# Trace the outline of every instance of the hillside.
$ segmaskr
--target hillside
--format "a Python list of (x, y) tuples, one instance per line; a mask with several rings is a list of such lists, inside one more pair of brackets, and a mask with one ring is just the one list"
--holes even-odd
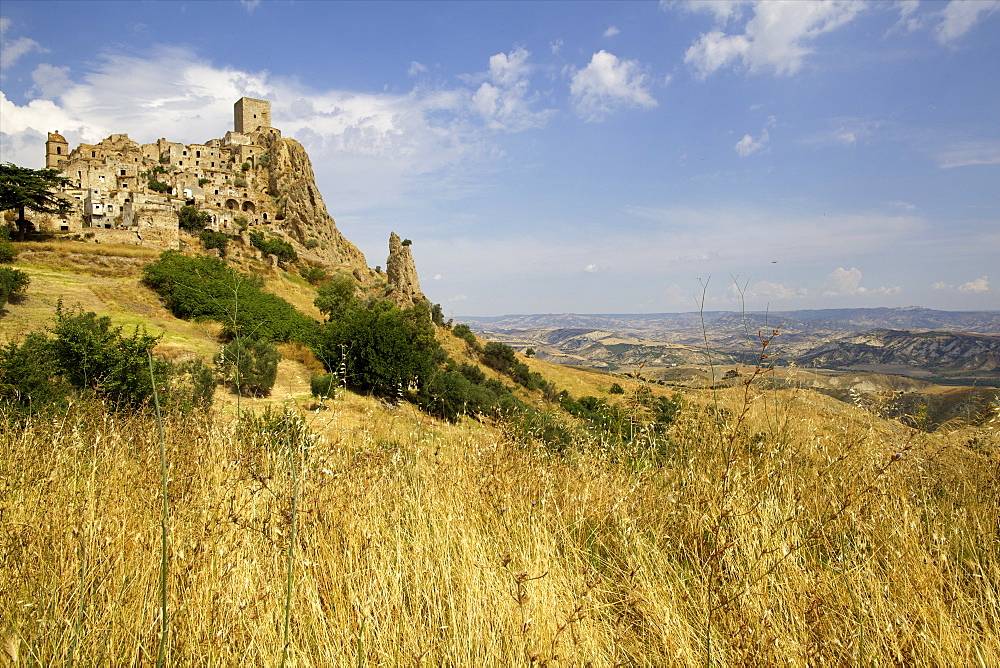
[[(450, 326), (423, 300), (408, 243), (391, 234), (386, 274), (298, 253), (302, 236), (275, 226), (227, 235), (223, 249), (178, 230), (179, 252), (60, 236), (17, 244), (16, 267), (32, 279), (26, 295), (0, 311), (0, 644), (3, 664), (416, 665), (740, 665), (815, 664), (992, 665), (1000, 662), (1000, 606), (991, 583), (1000, 580), (997, 395), (893, 376), (813, 368), (746, 363), (748, 323), (706, 346), (690, 313), (675, 333), (652, 339), (630, 316), (610, 318), (598, 329), (572, 317), (562, 327), (513, 331), (510, 343), (538, 342), (537, 358)], [(42, 331), (59, 337), (58, 304), (160, 338), (127, 380), (148, 382), (150, 396), (120, 403), (84, 364), (83, 384), (70, 386), (70, 372), (90, 348), (73, 348), (60, 360), (30, 353), (58, 347), (17, 348)], [(987, 373), (996, 336), (919, 334), (876, 330), (821, 353), (828, 365), (940, 363), (934, 373)], [(267, 331), (280, 354), (273, 388), (244, 395), (217, 355), (228, 344)], [(204, 405), (170, 400), (195, 372), (166, 375), (198, 359), (216, 396)], [(36, 369), (53, 369), (42, 384), (65, 392), (63, 403), (39, 406), (17, 383)], [(313, 394), (313, 375), (326, 372), (331, 384)], [(972, 348), (981, 351), (977, 368), (963, 367)], [(797, 325), (803, 346), (809, 339), (820, 331)], [(155, 283), (144, 269), (171, 266)], [(601, 356), (605, 370), (586, 365)]]
[[(0, 425), (0, 521), (8, 540), (0, 557), (0, 629), (8, 656), (45, 663), (150, 663), (162, 647), (168, 662), (271, 664), (285, 659), (301, 665), (420, 663), (435, 665), (587, 664), (704, 665), (710, 656), (729, 665), (859, 661), (957, 665), (1000, 661), (999, 606), (987, 584), (1000, 579), (995, 475), (1000, 449), (995, 430), (964, 426), (929, 435), (807, 388), (822, 375), (800, 370), (797, 382), (777, 371), (699, 390), (691, 380), (672, 385), (518, 356), (516, 360), (552, 387), (599, 410), (570, 414), (544, 390), (515, 389), (541, 420), (501, 419), (442, 421), (415, 408), (345, 391), (321, 402), (309, 395), (310, 354), (288, 345), (271, 397), (241, 399), (220, 388), (214, 410), (164, 420), (167, 533), (159, 533), (163, 505), (157, 421), (147, 412), (115, 414), (83, 401), (57, 419)], [(33, 277), (27, 297), (0, 318), (5, 339), (49, 324), (59, 298), (164, 335), (156, 351), (169, 357), (210, 356), (221, 346), (217, 324), (176, 319), (139, 279), (141, 267), (157, 256), (128, 247), (50, 242), (24, 245), (17, 265)], [(234, 262), (265, 277), (265, 286), (315, 317), (314, 286), (236, 245)], [(467, 341), (439, 328), (437, 335), (450, 358), (509, 384)], [(663, 426), (652, 420), (648, 395), (677, 411)], [(638, 342), (602, 335), (583, 339), (620, 347)], [(551, 336), (556, 343), (586, 334), (564, 331)], [(557, 424), (570, 440), (554, 439)]]
[[(41, 421), (16, 430), (0, 426), (0, 507), (7, 541), (0, 559), (0, 609), (7, 653), (41, 663), (150, 663), (161, 648), (162, 610), (169, 621), (164, 652), (168, 662), (269, 665), (286, 659), (300, 665), (412, 663), (468, 665), (703, 665), (711, 659), (729, 665), (866, 661), (912, 665), (992, 665), (1000, 661), (999, 608), (991, 583), (1000, 580), (995, 468), (1000, 452), (994, 431), (982, 429), (931, 435), (914, 432), (808, 390), (751, 391), (736, 388), (715, 393), (687, 391), (681, 415), (664, 435), (640, 432), (619, 446), (582, 436), (561, 453), (516, 436), (503, 424), (440, 422), (405, 405), (392, 407), (348, 392), (316, 411), (286, 399), (290, 417), (246, 415), (240, 423), (193, 415), (165, 423), (167, 533), (161, 543), (159, 447), (156, 422), (144, 414), (111, 419), (81, 405), (55, 423)], [(551, 368), (561, 384), (597, 394), (608, 377), (573, 369)]]

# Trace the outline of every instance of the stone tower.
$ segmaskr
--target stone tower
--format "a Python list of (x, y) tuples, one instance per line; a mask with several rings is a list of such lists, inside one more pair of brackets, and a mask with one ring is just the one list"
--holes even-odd
[(253, 98), (243, 97), (234, 104), (234, 129), (236, 133), (247, 134), (253, 132), (259, 127), (271, 128), (271, 117), (270, 102)]
[(46, 142), (46, 169), (61, 169), (61, 164), (65, 162), (69, 153), (69, 146), (67, 140), (56, 131), (48, 133), (48, 138)]

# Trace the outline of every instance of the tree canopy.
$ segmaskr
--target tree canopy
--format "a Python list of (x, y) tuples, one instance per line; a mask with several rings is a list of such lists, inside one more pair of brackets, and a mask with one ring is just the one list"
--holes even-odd
[(17, 210), (18, 241), (23, 241), (25, 233), (33, 225), (25, 217), (26, 209), (41, 213), (64, 215), (70, 210), (70, 202), (54, 192), (58, 188), (68, 186), (69, 179), (60, 175), (60, 171), (56, 169), (48, 169), (36, 170), (19, 167), (11, 163), (0, 164), (0, 211)]

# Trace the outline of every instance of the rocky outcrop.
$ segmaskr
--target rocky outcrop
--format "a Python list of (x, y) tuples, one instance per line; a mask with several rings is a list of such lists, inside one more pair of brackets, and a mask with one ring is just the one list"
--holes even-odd
[(402, 308), (408, 308), (427, 299), (420, 290), (418, 278), (409, 243), (401, 241), (400, 237), (392, 231), (389, 241), (389, 255), (387, 261), (387, 277), (389, 285), (388, 298)]
[(277, 213), (274, 226), (281, 229), (304, 249), (299, 251), (301, 257), (324, 264), (345, 267), (354, 273), (369, 274), (367, 262), (360, 250), (342, 235), (327, 210), (316, 184), (311, 162), (305, 150), (298, 141), (282, 137), (272, 129), (263, 129), (251, 135), (254, 142), (266, 148), (268, 158), (259, 166), (266, 176), (266, 192), (277, 202)]

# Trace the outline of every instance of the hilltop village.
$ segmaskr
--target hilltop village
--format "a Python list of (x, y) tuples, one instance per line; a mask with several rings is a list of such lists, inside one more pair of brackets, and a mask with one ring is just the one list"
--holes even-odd
[[(309, 157), (302, 145), (272, 127), (270, 101), (244, 97), (235, 102), (233, 130), (200, 144), (185, 144), (159, 139), (155, 143), (139, 144), (124, 134), (113, 134), (96, 144), (82, 144), (71, 150), (66, 139), (58, 131), (49, 133), (46, 143), (46, 168), (59, 170), (71, 183), (61, 192), (73, 205), (66, 217), (37, 213), (32, 220), (38, 232), (102, 243), (126, 243), (167, 250), (183, 247), (178, 214), (187, 205), (207, 214), (207, 228), (232, 235), (250, 250), (246, 233), (257, 230), (292, 244), (301, 262), (347, 270), (362, 284), (377, 279), (360, 250), (339, 232), (318, 191)], [(404, 306), (423, 299), (409, 245), (391, 233), (386, 278), (392, 289), (391, 298)]]
[(64, 194), (76, 203), (72, 212), (64, 218), (42, 217), (37, 223), (40, 231), (79, 233), (100, 230), (101, 238), (118, 242), (142, 241), (146, 245), (176, 248), (178, 241), (177, 211), (189, 203), (209, 213), (211, 228), (224, 231), (237, 231), (240, 227), (271, 222), (283, 218), (279, 200), (258, 177), (258, 168), (267, 166), (273, 157), (267, 147), (282, 137), (280, 131), (271, 126), (270, 102), (242, 97), (234, 107), (234, 128), (222, 138), (188, 145), (161, 139), (154, 143), (140, 145), (125, 134), (113, 134), (97, 144), (82, 144), (71, 151), (66, 139), (57, 132), (49, 133), (46, 143), (46, 168), (59, 169), (72, 183)]

